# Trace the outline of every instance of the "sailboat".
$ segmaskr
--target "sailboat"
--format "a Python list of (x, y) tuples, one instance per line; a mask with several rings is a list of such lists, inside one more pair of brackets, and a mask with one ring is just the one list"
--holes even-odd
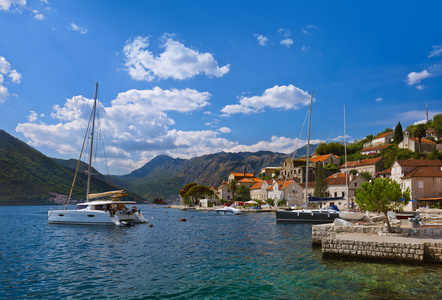
[(338, 219), (340, 215), (339, 211), (331, 209), (308, 209), (308, 181), (309, 157), (311, 122), (312, 103), (313, 97), (313, 93), (311, 93), (310, 107), (309, 112), (308, 142), (307, 143), (306, 169), (305, 202), (305, 209), (301, 210), (281, 211), (276, 211), (276, 222), (319, 222), (324, 223), (333, 222), (337, 217)]
[[(91, 194), (90, 192), (92, 169), (92, 161), (94, 141), (95, 121), (97, 105), (97, 99), (98, 83), (96, 83), (94, 105), (86, 132), (82, 148), (67, 203), (65, 209), (53, 210), (48, 211), (48, 223), (53, 224), (100, 225), (111, 225), (128, 226), (137, 223), (147, 223), (147, 222), (140, 210), (136, 208), (136, 201), (121, 200), (128, 194), (123, 190), (117, 190)], [(91, 128), (90, 145), (90, 152), (88, 170), (88, 175), (86, 195), (87, 202), (77, 204), (76, 208), (72, 210), (68, 210), (68, 205), (71, 198), (79, 168), (84, 146), (88, 137), (89, 128)], [(129, 204), (133, 207), (128, 208)]]
[(347, 157), (347, 146), (346, 133), (345, 104), (344, 107), (344, 140), (345, 162), (345, 167), (346, 187), (347, 209), (347, 211), (341, 211), (340, 213), (340, 217), (345, 220), (350, 221), (357, 221), (363, 219), (365, 216), (365, 214), (352, 211), (350, 211), (350, 202), (349, 195), (348, 180), (349, 174), (348, 176)]

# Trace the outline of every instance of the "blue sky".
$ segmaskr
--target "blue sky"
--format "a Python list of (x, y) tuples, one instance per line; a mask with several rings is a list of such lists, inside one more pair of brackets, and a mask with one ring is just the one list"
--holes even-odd
[(442, 111), (442, 22), (440, 17), (441, 1), (189, 1), (50, 1), (0, 0), (0, 128), (26, 142), (48, 156), (60, 158), (77, 158), (94, 95), (95, 82), (99, 82), (100, 117), (102, 133), (108, 162), (112, 174), (125, 174), (142, 166), (156, 155), (165, 154), (173, 157), (188, 158), (223, 151), (231, 152), (268, 150), (287, 153), (306, 144), (306, 128), (297, 144), (308, 106), (310, 92), (314, 93), (311, 136), (313, 141), (342, 141), (344, 132), (343, 109), (345, 104), (348, 140), (360, 139), (394, 126), (400, 121), (403, 127), (424, 120), (427, 103), (430, 117)]

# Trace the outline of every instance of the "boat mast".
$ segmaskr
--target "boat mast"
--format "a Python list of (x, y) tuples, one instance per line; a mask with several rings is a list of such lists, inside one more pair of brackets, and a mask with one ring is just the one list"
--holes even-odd
[(313, 95), (313, 91), (311, 94), (310, 106), (309, 113), (309, 118), (308, 137), (307, 149), (306, 166), (306, 179), (305, 184), (306, 182), (305, 193), (305, 200), (306, 210), (308, 207), (308, 177), (309, 159), (309, 151), (310, 141), (311, 123), (312, 104)]
[(346, 131), (346, 127), (345, 108), (345, 103), (344, 105), (344, 138), (345, 144), (344, 142), (345, 152), (345, 171), (346, 185), (346, 189), (347, 207), (348, 212), (349, 210), (349, 193), (348, 182), (348, 178), (347, 159), (347, 148)]
[(91, 171), (91, 169), (93, 150), (94, 133), (95, 119), (96, 113), (97, 97), (98, 83), (97, 81), (96, 85), (94, 102), (93, 111), (93, 117), (91, 133), (91, 142), (90, 153), (88, 171), (88, 175), (87, 188), (86, 197), (87, 201), (89, 201), (88, 196), (90, 192)]

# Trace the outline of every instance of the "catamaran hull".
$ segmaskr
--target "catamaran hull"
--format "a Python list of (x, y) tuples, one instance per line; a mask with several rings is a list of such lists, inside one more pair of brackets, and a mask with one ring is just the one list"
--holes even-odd
[(331, 223), (337, 218), (339, 218), (339, 212), (314, 212), (292, 211), (276, 211), (276, 222), (310, 222), (327, 223)]
[(67, 210), (53, 210), (48, 212), (48, 224), (60, 224), (83, 225), (113, 225), (120, 224), (123, 220), (124, 222), (139, 223), (147, 223), (147, 220), (145, 220), (141, 213), (134, 214), (128, 215), (121, 214), (117, 214), (111, 217), (109, 213), (104, 211), (89, 211)]

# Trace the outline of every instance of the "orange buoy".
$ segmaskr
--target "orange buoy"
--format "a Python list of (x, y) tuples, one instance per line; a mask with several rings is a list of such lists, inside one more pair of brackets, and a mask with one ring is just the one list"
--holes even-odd
[(149, 227), (153, 227), (153, 224), (149, 224)]
[(168, 211), (165, 212), (168, 213)]
[(182, 222), (184, 222), (188, 221), (184, 218), (183, 218), (178, 221)]

